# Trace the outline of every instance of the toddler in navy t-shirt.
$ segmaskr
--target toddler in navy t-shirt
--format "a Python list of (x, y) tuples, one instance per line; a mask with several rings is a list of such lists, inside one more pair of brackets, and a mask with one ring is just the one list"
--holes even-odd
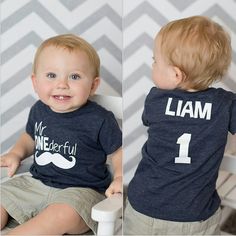
[(220, 25), (205, 17), (195, 16), (171, 22), (162, 28), (155, 39), (152, 74), (153, 83), (157, 86), (152, 88), (146, 99), (142, 119), (144, 125), (148, 127), (148, 138), (142, 149), (142, 157), (135, 174), (128, 187), (128, 204), (125, 211), (124, 224), (124, 235), (142, 235), (173, 234), (192, 235), (219, 234), (220, 208), (220, 199), (215, 188), (219, 169), (222, 160), (227, 139), (228, 131), (235, 135), (236, 129), (236, 94), (222, 89), (208, 88), (212, 83), (220, 79), (227, 71), (231, 61), (231, 45), (229, 36)]
[[(121, 153), (122, 138), (120, 129), (113, 114), (94, 102), (87, 100), (93, 95), (100, 83), (99, 73), (100, 67), (99, 56), (91, 45), (81, 38), (71, 34), (66, 34), (53, 37), (43, 42), (36, 52), (33, 68), (32, 79), (33, 86), (40, 100), (35, 103), (31, 109), (25, 131), (9, 152), (1, 157), (1, 166), (7, 166), (10, 177), (14, 175), (22, 160), (34, 154), (34, 161), (30, 169), (31, 176), (22, 176), (13, 178), (2, 184), (1, 201), (1, 229), (6, 225), (10, 216), (21, 224), (12, 230), (9, 234), (32, 235), (45, 235), (82, 234), (91, 229), (96, 233), (96, 224), (91, 218), (91, 207), (104, 198), (104, 192), (109, 198), (113, 193), (122, 192), (122, 176)], [(106, 165), (107, 155), (111, 155), (114, 172), (114, 177), (112, 181)]]

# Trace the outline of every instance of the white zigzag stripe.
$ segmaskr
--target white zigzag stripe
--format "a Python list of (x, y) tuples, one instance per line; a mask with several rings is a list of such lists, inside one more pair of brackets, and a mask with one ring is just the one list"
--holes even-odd
[[(121, 31), (109, 20), (105, 18), (103, 18), (103, 19), (99, 21), (87, 30), (88, 31), (83, 32), (82, 36), (86, 39), (90, 39), (89, 41), (90, 43), (94, 42), (97, 38), (99, 38), (105, 34), (117, 47), (121, 49), (122, 47), (122, 38)], [(95, 31), (96, 33), (96, 34), (94, 33)]]
[(231, 67), (229, 69), (228, 73), (230, 77), (235, 79), (236, 82), (235, 74), (236, 68), (236, 64), (232, 63), (231, 62)]
[[(121, 5), (121, 1), (114, 0), (110, 0), (108, 1), (102, 0), (105, 2), (115, 11), (122, 17), (123, 13), (123, 2)], [(93, 3), (94, 5), (94, 0)]]
[(16, 24), (2, 35), (1, 41), (2, 43), (2, 51), (6, 50), (8, 48), (14, 44), (20, 39), (30, 32), (34, 31), (42, 38), (47, 38), (53, 35), (56, 35), (56, 32), (41, 18), (36, 14), (32, 13), (26, 17), (21, 21)]
[(160, 5), (157, 1), (147, 1), (152, 7), (156, 9), (162, 14), (168, 11), (168, 14), (163, 15), (168, 19), (170, 18), (168, 17), (174, 18), (178, 18), (180, 14), (179, 10), (173, 5), (168, 1), (162, 1)]
[(130, 13), (144, 1), (142, 0), (137, 0), (133, 1), (131, 0), (127, 1), (127, 0), (123, 2), (123, 12), (124, 16), (128, 15)]
[(200, 1), (196, 1), (183, 11), (181, 13), (178, 17), (179, 18), (188, 17), (192, 15), (200, 15), (216, 4), (218, 4), (219, 1), (217, 0), (208, 0), (210, 1), (205, 1), (204, 4)]
[(119, 96), (121, 95), (105, 81), (104, 78), (101, 77), (101, 83), (99, 87), (96, 92), (98, 94), (107, 94), (111, 96)]
[[(141, 160), (140, 151), (141, 148), (145, 142), (147, 138), (145, 135), (142, 135), (138, 137), (135, 137), (134, 142), (127, 147), (126, 146), (123, 150), (123, 155), (126, 157), (130, 157), (128, 158), (124, 158), (123, 163), (123, 165), (124, 167), (126, 163), (133, 159), (131, 158), (136, 156), (137, 155)], [(136, 165), (133, 165), (132, 167), (127, 170), (127, 172), (125, 172), (124, 184), (128, 184), (130, 180), (133, 176), (135, 172), (136, 168)], [(135, 162), (138, 162), (138, 160), (135, 160)], [(138, 147), (140, 148), (137, 148)]]
[(31, 1), (29, 0), (6, 0), (8, 1), (5, 1), (0, 5), (1, 9), (1, 21), (5, 20), (8, 17), (14, 13), (25, 5)]
[(227, 5), (226, 2), (222, 1), (218, 1), (217, 4), (231, 17), (235, 20), (236, 20), (236, 15), (231, 13), (236, 12), (236, 6), (235, 1), (231, 0), (227, 0)]
[[(140, 18), (131, 25), (124, 30), (124, 48), (125, 48), (138, 37), (142, 34), (143, 34), (143, 31), (139, 29), (141, 28), (146, 28), (145, 31), (151, 38), (154, 38), (158, 30), (160, 29), (161, 25), (158, 25), (153, 19), (146, 15), (142, 15)], [(148, 25), (148, 27), (146, 27), (147, 25)]]
[[(147, 78), (146, 76), (141, 78), (137, 78), (138, 82), (135, 83), (129, 90), (123, 91), (123, 95), (124, 103), (123, 101), (124, 106), (124, 110), (125, 109), (135, 102), (137, 100), (137, 96), (139, 97), (144, 94), (147, 95), (149, 91), (153, 85), (153, 84), (150, 78)], [(133, 95), (136, 94), (136, 96)]]
[[(146, 135), (142, 135), (140, 136), (135, 138), (133, 143), (130, 145), (126, 147), (125, 148), (124, 150), (127, 155), (128, 153), (127, 157), (131, 155), (134, 156), (140, 154), (140, 150), (135, 147), (142, 147), (145, 142), (147, 138), (147, 136)], [(129, 161), (129, 158), (124, 158), (123, 162), (124, 164), (128, 162), (126, 161)]]
[(41, 1), (40, 3), (62, 24), (67, 28), (70, 29), (77, 25), (77, 24), (81, 22), (91, 15), (104, 5), (105, 0), (96, 0), (96, 4), (94, 4), (94, 1), (90, 0), (85, 1), (84, 4), (83, 4), (72, 11), (70, 11), (66, 8), (57, 0), (52, 0), (48, 1)]
[[(25, 127), (25, 123), (27, 119), (30, 108), (28, 107), (23, 110), (10, 120), (1, 127), (1, 132), (4, 136), (4, 139), (8, 139), (11, 136), (18, 130), (21, 128)], [(20, 124), (22, 125), (17, 125)]]
[[(131, 116), (127, 118), (125, 116), (125, 122), (123, 122), (123, 127), (124, 131), (123, 134), (125, 137), (129, 135), (132, 132), (140, 125), (142, 125), (141, 119), (143, 110), (143, 107), (139, 107), (141, 108), (139, 109)], [(133, 125), (134, 119), (136, 122), (135, 126)]]
[(151, 66), (153, 62), (152, 58), (153, 54), (152, 50), (151, 50), (145, 46), (142, 46), (139, 50), (134, 53), (132, 57), (128, 58), (123, 65), (123, 74), (124, 78), (126, 78), (131, 74), (139, 67), (143, 64), (145, 63), (151, 67)]
[(34, 46), (30, 45), (29, 46), (21, 51), (14, 57), (2, 66), (1, 71), (2, 76), (1, 80), (2, 84), (4, 82), (22, 68), (26, 66), (27, 64), (32, 63), (34, 55), (36, 49)]
[[(2, 114), (17, 103), (18, 101), (27, 95), (31, 95), (36, 98), (37, 98), (37, 96), (32, 87), (32, 85), (30, 77), (29, 77), (17, 85), (14, 89), (10, 90), (11, 91), (7, 93), (1, 97), (1, 114)], [(27, 89), (27, 94), (26, 91), (26, 87)]]
[(106, 67), (106, 69), (112, 74), (119, 80), (120, 77), (121, 79), (122, 73), (122, 67), (120, 63), (116, 60), (116, 58), (105, 49), (102, 49), (98, 51), (100, 58), (104, 65), (111, 65)]
[[(1, 37), (2, 46), (1, 50), (4, 51), (14, 44), (23, 37), (33, 30), (38, 35), (43, 39), (50, 37), (57, 34), (45, 21), (36, 14), (32, 13), (25, 18), (7, 31)], [(118, 48), (122, 48), (122, 41), (121, 32), (109, 19), (103, 18), (85, 31), (82, 35), (85, 39), (89, 39), (90, 44), (91, 43), (99, 38), (105, 34)], [(37, 27), (33, 27), (34, 24)], [(98, 32), (95, 35), (94, 32)], [(17, 35), (17, 37), (14, 36)]]

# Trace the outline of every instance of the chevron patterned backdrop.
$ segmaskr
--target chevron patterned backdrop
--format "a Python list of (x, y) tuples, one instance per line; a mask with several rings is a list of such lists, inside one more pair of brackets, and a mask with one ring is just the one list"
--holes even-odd
[(30, 107), (35, 102), (37, 97), (32, 88), (30, 78), (33, 57), (37, 48), (42, 41), (47, 38), (56, 35), (70, 32), (81, 36), (93, 45), (97, 50), (100, 56), (101, 62), (101, 71), (102, 83), (98, 93), (103, 93), (117, 96), (121, 96), (122, 92), (122, 84), (121, 86), (122, 75), (122, 1), (112, 0), (9, 0), (1, 0), (0, 4), (1, 14), (1, 71), (1, 154), (9, 149), (19, 136), (24, 129)]
[(125, 175), (125, 185), (129, 182), (133, 175), (140, 158), (140, 151), (143, 144), (147, 140), (146, 131), (141, 122), (141, 116), (143, 109), (144, 100), (149, 90), (153, 85), (150, 78), (151, 74), (153, 39), (161, 26), (171, 20), (196, 15), (206, 15), (225, 26), (231, 34), (233, 51), (233, 60), (231, 68), (223, 83), (220, 83), (215, 86), (220, 86), (228, 90), (232, 90), (236, 92), (236, 27), (236, 0), (230, 0), (176, 0), (124, 0), (123, 5), (123, 101), (124, 121), (123, 125), (124, 145), (124, 164), (123, 168)]
[[(209, 16), (225, 26), (231, 34), (233, 50), (233, 62), (229, 73), (223, 83), (216, 84), (226, 89), (236, 91), (236, 78), (232, 76), (236, 74), (236, 38), (236, 15), (232, 12), (236, 12), (236, 0), (230, 0), (134, 0), (34, 0), (1, 0), (0, 5), (1, 39), (1, 134), (1, 152), (8, 150), (18, 137), (24, 128), (30, 107), (37, 98), (31, 86), (30, 75), (33, 57), (36, 49), (43, 40), (54, 35), (70, 32), (80, 35), (93, 44), (98, 51), (102, 62), (101, 73), (103, 82), (99, 92), (117, 96), (121, 96), (123, 87), (123, 99), (124, 121), (123, 127), (124, 139), (124, 161), (125, 183), (128, 183), (133, 174), (140, 159), (140, 150), (147, 137), (141, 122), (141, 115), (146, 94), (153, 85), (150, 79), (151, 71), (153, 39), (160, 27), (171, 20), (198, 14)], [(122, 34), (123, 36), (123, 48), (122, 45)], [(122, 51), (123, 53), (123, 65), (122, 62)]]

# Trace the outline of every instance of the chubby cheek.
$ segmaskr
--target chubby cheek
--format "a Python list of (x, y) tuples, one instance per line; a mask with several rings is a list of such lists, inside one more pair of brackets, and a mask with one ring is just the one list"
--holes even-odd
[(76, 88), (73, 88), (74, 92), (74, 95), (78, 98), (76, 99), (83, 100), (87, 100), (87, 98), (88, 98), (90, 94), (91, 86), (85, 85), (87, 86), (77, 86), (77, 90)]
[(81, 100), (87, 100), (89, 96), (89, 92), (88, 91), (84, 89), (85, 90), (81, 90), (80, 93), (77, 93), (77, 97)]
[(51, 90), (51, 88), (48, 84), (42, 83), (38, 82), (40, 83), (36, 83), (34, 87), (35, 91), (38, 95), (40, 97), (44, 97), (49, 95)]

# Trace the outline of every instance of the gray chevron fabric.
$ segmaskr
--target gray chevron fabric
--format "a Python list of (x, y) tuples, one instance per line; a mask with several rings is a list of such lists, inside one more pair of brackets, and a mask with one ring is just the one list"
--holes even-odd
[(168, 21), (193, 15), (205, 15), (210, 17), (225, 26), (232, 36), (233, 60), (230, 71), (222, 83), (215, 85), (236, 92), (236, 82), (235, 71), (236, 59), (235, 55), (236, 49), (236, 43), (235, 39), (236, 33), (236, 18), (234, 13), (236, 9), (236, 1), (230, 0), (220, 1), (222, 0), (213, 0), (209, 1), (201, 0), (148, 0), (130, 1), (128, 0), (123, 2), (123, 66), (123, 108), (124, 116), (123, 129), (124, 137), (123, 141), (124, 151), (123, 169), (125, 176), (125, 185), (129, 182), (133, 175), (141, 156), (140, 151), (143, 144), (147, 140), (146, 131), (141, 122), (141, 116), (145, 97), (149, 90), (153, 85), (150, 79), (151, 72), (153, 40), (160, 27), (168, 22)]
[(122, 1), (112, 0), (17, 0), (1, 0), (0, 4), (1, 14), (0, 22), (1, 24), (1, 153), (7, 151), (17, 139), (19, 135), (24, 129), (30, 107), (36, 101), (37, 97), (32, 88), (30, 78), (32, 63), (35, 51), (42, 41), (49, 37), (59, 34), (68, 33), (74, 33), (84, 38), (96, 48), (101, 60), (101, 72), (102, 82), (98, 93), (103, 93), (116, 96), (122, 96)]
[(215, 85), (236, 92), (236, 43), (235, 39), (236, 33), (236, 0), (230, 0), (146, 0), (15, 0), (0, 0), (1, 44), (1, 113), (1, 153), (7, 151), (19, 136), (24, 127), (30, 107), (37, 98), (32, 88), (30, 78), (33, 57), (36, 49), (43, 40), (54, 35), (70, 32), (80, 35), (90, 42), (97, 50), (101, 58), (102, 63), (101, 67), (102, 85), (98, 92), (118, 96), (123, 96), (123, 108), (124, 120), (123, 125), (124, 163), (125, 183), (129, 182), (141, 157), (140, 150), (147, 137), (146, 131), (141, 122), (141, 117), (145, 96), (153, 85), (150, 78), (151, 74), (153, 39), (161, 26), (171, 20), (194, 15), (205, 15), (210, 17), (225, 26), (232, 36), (233, 60), (231, 68), (224, 81)]

